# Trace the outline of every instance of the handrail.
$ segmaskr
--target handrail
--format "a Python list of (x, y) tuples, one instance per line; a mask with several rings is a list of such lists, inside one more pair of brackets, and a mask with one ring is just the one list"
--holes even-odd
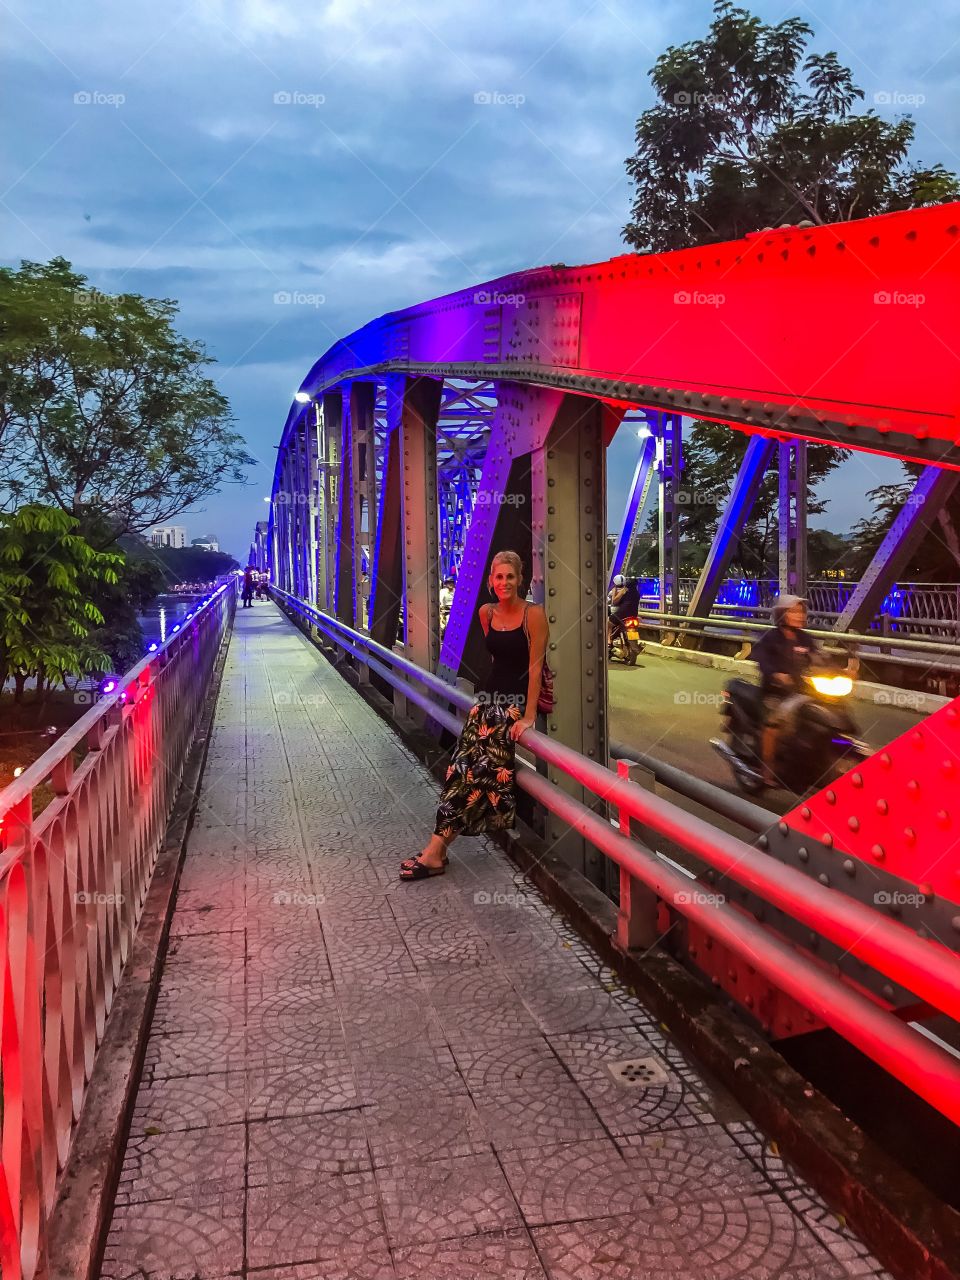
[[(871, 635), (806, 628), (806, 632), (816, 638), (837, 642), (848, 642), (853, 644), (914, 649), (927, 652), (948, 654), (956, 658), (960, 656), (958, 645), (936, 641), (902, 637), (894, 633), (889, 634), (875, 633)], [(707, 626), (742, 631), (770, 631), (772, 622), (755, 622), (721, 617), (678, 614), (640, 609), (636, 615), (641, 622), (656, 629), (680, 630), (679, 626), (667, 628), (659, 626), (655, 620), (674, 622), (678, 624), (697, 624), (691, 630), (704, 630)], [(923, 625), (940, 625), (935, 622)]]
[[(0, 994), (4, 1008), (0, 1053), (3, 1096), (0, 1112), (0, 1272), (6, 1280), (32, 1280), (45, 1248), (48, 1221), (115, 994), (129, 956), (206, 693), (207, 682), (228, 633), (237, 595), (233, 578), (177, 626), (164, 643), (118, 678), (116, 691), (104, 697), (0, 794)], [(33, 813), (34, 790), (49, 778), (54, 796), (36, 817)], [(85, 742), (87, 753), (74, 767), (74, 750)]]
[[(759, 969), (822, 1022), (828, 1024), (954, 1122), (960, 1124), (960, 1062), (726, 902), (709, 903), (689, 892), (689, 881), (665, 865), (641, 844), (616, 832), (609, 823), (519, 761), (517, 784), (571, 825), (620, 866)], [(955, 1018), (960, 1010), (960, 959), (939, 944), (919, 939), (910, 930), (774, 861), (566, 747), (531, 729), (524, 734), (523, 746), (581, 783), (590, 793), (671, 838), (831, 940), (836, 942)], [(459, 732), (460, 720), (428, 695), (466, 711), (474, 699), (337, 619), (274, 586), (273, 595), (361, 661), (452, 732)]]
[(656, 779), (672, 790), (750, 830), (760, 833), (766, 832), (779, 819), (777, 814), (683, 771), (640, 750), (619, 742), (610, 742), (608, 749), (611, 757), (635, 762), (650, 770)]
[[(637, 785), (618, 778), (612, 771), (531, 728), (524, 735), (522, 744), (540, 759), (555, 765), (599, 799), (604, 800), (696, 854), (716, 870), (732, 878), (954, 1018), (960, 1018), (960, 960), (941, 944), (920, 938), (907, 927), (850, 898), (830, 890), (794, 868), (780, 864), (741, 841)], [(277, 588), (271, 588), (280, 596), (292, 602), (296, 611), (308, 612), (328, 631), (340, 632), (361, 648), (377, 654), (443, 699), (466, 711), (474, 701), (469, 695), (327, 614)]]

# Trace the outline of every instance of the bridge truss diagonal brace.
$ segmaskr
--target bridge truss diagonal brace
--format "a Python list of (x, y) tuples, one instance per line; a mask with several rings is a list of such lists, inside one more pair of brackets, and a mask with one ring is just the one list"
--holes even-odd
[(424, 377), (406, 378), (397, 386), (388, 385), (388, 424), (399, 414), (399, 432), (402, 463), (402, 495), (403, 585), (406, 655), (423, 668), (436, 673), (439, 654), (439, 543), (436, 439), (442, 389), (442, 381)]
[(337, 577), (337, 531), (339, 499), (339, 473), (343, 404), (341, 390), (323, 393), (321, 401), (320, 459), (322, 507), (321, 536), (326, 586), (323, 608), (335, 612)]
[[(388, 413), (383, 449), (381, 490), (377, 513), (376, 537), (373, 551), (370, 590), (370, 634), (377, 642), (391, 648), (397, 639), (403, 592), (402, 503), (402, 466), (400, 432), (400, 411)], [(398, 397), (390, 396), (389, 404), (396, 404)]]
[(628, 495), (620, 532), (609, 569), (607, 584), (608, 590), (612, 588), (614, 577), (622, 572), (629, 563), (654, 474), (654, 463), (656, 451), (656, 439), (651, 435), (643, 439), (640, 453)]
[(886, 595), (936, 520), (939, 513), (955, 491), (960, 480), (960, 472), (929, 465), (920, 473), (913, 490), (891, 526), (835, 624), (836, 631), (864, 631), (879, 611)]
[(712, 541), (710, 549), (687, 608), (688, 617), (708, 616), (715, 603), (718, 593), (760, 490), (765, 473), (772, 459), (777, 442), (765, 437), (753, 436), (749, 441)]
[(351, 396), (341, 399), (339, 456), (340, 466), (337, 500), (336, 560), (334, 611), (339, 620), (352, 628), (355, 624), (355, 582), (356, 506), (358, 495), (355, 434), (351, 409)]

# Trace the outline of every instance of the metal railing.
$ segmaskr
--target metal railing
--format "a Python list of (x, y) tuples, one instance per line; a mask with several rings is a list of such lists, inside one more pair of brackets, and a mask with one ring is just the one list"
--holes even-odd
[[(658, 901), (697, 925), (821, 1022), (826, 1024), (955, 1123), (960, 1123), (960, 1061), (893, 1014), (717, 895), (690, 893), (691, 881), (639, 841), (617, 831), (605, 817), (566, 793), (518, 757), (517, 784), (618, 865), (627, 897), (645, 911)], [(522, 746), (578, 783), (591, 798), (615, 806), (622, 822), (629, 817), (692, 853), (721, 876), (731, 878), (824, 939), (834, 943), (953, 1019), (960, 1017), (960, 957), (937, 942), (929, 941), (870, 907), (826, 887), (531, 728), (523, 735)], [(452, 733), (459, 733), (463, 721), (449, 708), (467, 714), (474, 700), (470, 695), (287, 592), (271, 588), (277, 601), (360, 662), (364, 676), (373, 670), (392, 687), (400, 702), (411, 702)], [(629, 895), (632, 882), (646, 887), (648, 895)]]
[[(0, 1069), (2, 1076), (0, 1203), (0, 1270), (5, 1280), (31, 1280), (42, 1258), (46, 1226), (115, 993), (134, 938), (212, 672), (234, 614), (237, 589), (232, 579), (180, 624), (165, 643), (118, 679), (116, 689), (96, 704), (0, 794)], [(36, 792), (47, 783), (54, 797), (37, 813)]]
[[(932, 633), (960, 634), (960, 584), (900, 583), (890, 589), (869, 628), (871, 635), (914, 635)], [(710, 617), (715, 620), (725, 616), (768, 617), (779, 591), (779, 582), (771, 579), (726, 579), (721, 585)], [(805, 592), (811, 618), (823, 624), (832, 624), (839, 617), (859, 583), (852, 580), (812, 580), (807, 582)], [(659, 581), (655, 578), (640, 578), (641, 606), (648, 607), (659, 599)], [(680, 577), (677, 582), (679, 603), (686, 606), (692, 599), (698, 580), (693, 577)]]

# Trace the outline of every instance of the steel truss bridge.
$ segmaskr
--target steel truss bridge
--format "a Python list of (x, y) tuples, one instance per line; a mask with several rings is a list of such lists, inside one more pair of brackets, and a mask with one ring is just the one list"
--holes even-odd
[[(519, 552), (528, 571), (529, 596), (546, 607), (558, 695), (547, 736), (531, 747), (553, 789), (596, 811), (609, 758), (605, 603), (609, 577), (625, 561), (647, 493), (656, 483), (663, 567), (658, 586), (661, 611), (704, 618), (718, 600), (737, 542), (769, 466), (779, 468), (780, 589), (804, 589), (806, 450), (810, 441), (919, 462), (920, 475), (864, 578), (842, 597), (834, 623), (839, 633), (865, 629), (960, 479), (960, 344), (956, 312), (960, 206), (950, 205), (836, 225), (770, 229), (733, 242), (666, 254), (627, 255), (587, 266), (530, 269), (383, 316), (334, 344), (308, 371), (282, 429), (269, 520), (258, 526), (256, 554), (271, 572), (278, 600), (363, 665), (367, 651), (404, 666), (403, 689), (431, 690), (408, 704), (433, 733), (448, 722), (434, 710), (439, 689), (448, 688), (452, 707), (484, 661), (478, 614), (492, 554), (508, 547)], [(847, 902), (853, 899), (935, 959), (948, 986), (960, 992), (960, 818), (955, 779), (960, 769), (960, 708), (957, 703), (785, 817), (759, 844), (769, 857)], [(705, 569), (681, 601), (678, 513), (682, 503), (683, 416), (711, 419), (749, 436)], [(686, 926), (685, 957), (782, 1036), (810, 1027), (773, 971), (747, 966), (697, 922)], [(873, 980), (838, 933), (831, 947), (812, 953), (807, 933), (744, 892), (736, 909), (792, 948), (800, 948), (884, 1008), (924, 1021), (910, 965)], [(606, 555), (606, 449), (631, 420), (640, 453), (612, 569)], [(596, 882), (605, 885), (603, 843), (557, 801), (543, 816), (543, 835), (552, 848)], [(458, 580), (449, 622), (440, 640), (439, 581), (455, 565)], [(955, 998), (924, 986), (928, 1008), (957, 1016)], [(716, 869), (720, 834), (700, 841)], [(369, 565), (369, 612), (362, 608)]]

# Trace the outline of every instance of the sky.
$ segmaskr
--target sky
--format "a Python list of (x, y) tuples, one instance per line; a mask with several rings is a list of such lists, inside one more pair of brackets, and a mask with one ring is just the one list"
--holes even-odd
[[(230, 487), (178, 520), (194, 538), (212, 531), (237, 558), (245, 557), (256, 519), (264, 518), (279, 435), (294, 391), (313, 361), (335, 341), (377, 315), (519, 269), (557, 261), (590, 263), (622, 252), (631, 191), (624, 169), (637, 116), (654, 102), (647, 72), (666, 47), (704, 35), (713, 9), (707, 0), (666, 0), (656, 5), (616, 0), (471, 0), (432, 4), (416, 0), (200, 0), (145, 4), (142, 0), (1, 0), (6, 39), (0, 257), (5, 266), (63, 255), (101, 291), (131, 291), (179, 300), (181, 332), (203, 341), (218, 363), (211, 370), (257, 463), (245, 488)], [(768, 22), (802, 16), (815, 30), (812, 49), (835, 49), (882, 115), (910, 110), (918, 125), (914, 158), (960, 170), (960, 36), (956, 0), (931, 0), (905, 17), (902, 0), (757, 1), (748, 7)], [(868, 511), (867, 489), (900, 474), (897, 463), (860, 454), (833, 474), (821, 492), (830, 505), (813, 523), (843, 531)], [(610, 524), (617, 526), (638, 442), (622, 433), (610, 447)]]

